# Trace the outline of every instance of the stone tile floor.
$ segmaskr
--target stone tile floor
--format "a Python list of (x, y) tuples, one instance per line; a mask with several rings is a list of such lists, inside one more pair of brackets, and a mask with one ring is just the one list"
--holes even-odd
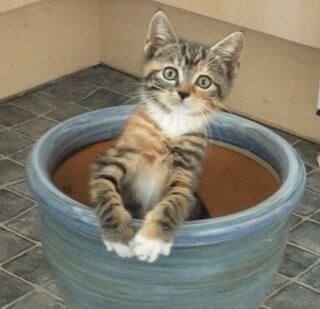
[[(92, 110), (122, 104), (134, 104), (138, 85), (136, 79), (102, 65), (98, 65), (41, 87), (22, 96), (0, 102), (0, 308), (28, 309), (65, 308), (42, 253), (36, 204), (26, 187), (24, 171), (27, 157), (33, 145), (42, 134), (58, 123), (76, 115)], [(308, 176), (307, 188), (303, 200), (291, 218), (291, 234), (283, 263), (272, 288), (260, 308), (268, 309), (320, 309), (320, 171), (317, 167), (316, 155), (320, 152), (320, 145), (310, 142), (281, 131), (275, 130), (296, 148), (304, 160)]]

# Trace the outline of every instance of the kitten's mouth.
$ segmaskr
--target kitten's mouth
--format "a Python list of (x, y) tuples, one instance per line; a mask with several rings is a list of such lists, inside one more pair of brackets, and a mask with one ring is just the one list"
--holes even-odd
[(181, 99), (180, 102), (181, 104), (189, 108), (192, 108), (194, 105), (193, 101), (192, 103), (188, 98), (184, 99)]

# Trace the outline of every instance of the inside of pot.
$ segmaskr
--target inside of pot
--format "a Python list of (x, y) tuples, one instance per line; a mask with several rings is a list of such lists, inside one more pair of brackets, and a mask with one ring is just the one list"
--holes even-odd
[[(244, 152), (238, 148), (222, 143), (216, 143), (213, 141), (210, 147), (203, 166), (203, 172), (197, 190), (198, 194), (205, 205), (211, 217), (216, 217), (223, 216), (238, 212), (254, 206), (268, 198), (277, 191), (280, 186), (279, 178), (272, 168), (263, 161), (250, 153)], [(90, 166), (99, 154), (113, 145), (116, 140), (107, 140), (86, 147), (71, 154), (55, 168), (52, 174), (52, 180), (59, 190), (73, 199), (82, 203), (90, 207), (88, 183)]]

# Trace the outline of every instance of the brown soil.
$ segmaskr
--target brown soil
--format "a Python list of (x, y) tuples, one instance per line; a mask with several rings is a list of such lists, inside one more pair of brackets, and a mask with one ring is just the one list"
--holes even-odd
[[(279, 187), (279, 182), (275, 176), (265, 167), (253, 159), (239, 152), (217, 145), (211, 145), (208, 155), (204, 163), (203, 174), (197, 190), (212, 217), (222, 216), (237, 212), (253, 206), (271, 196)], [(88, 173), (90, 164), (94, 161), (97, 155), (114, 144), (114, 140), (110, 140), (95, 144), (81, 150), (70, 157), (60, 164), (53, 174), (52, 178), (54, 183), (64, 193), (74, 199), (86, 205), (90, 206), (88, 198)]]

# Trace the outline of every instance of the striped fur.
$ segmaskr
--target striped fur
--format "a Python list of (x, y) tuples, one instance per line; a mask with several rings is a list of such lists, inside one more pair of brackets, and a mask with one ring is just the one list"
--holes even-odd
[[(178, 229), (186, 219), (199, 219), (205, 212), (194, 194), (207, 148), (206, 125), (208, 118), (214, 114), (220, 102), (228, 93), (238, 68), (243, 42), (242, 33), (235, 33), (211, 48), (186, 41), (178, 40), (167, 18), (161, 11), (152, 18), (145, 50), (145, 61), (143, 71), (144, 78), (141, 92), (142, 106), (131, 116), (114, 148), (101, 155), (93, 165), (90, 182), (91, 195), (101, 227), (103, 238), (108, 250), (115, 250), (120, 256), (127, 257), (135, 255), (140, 259), (152, 262), (161, 254), (165, 255), (169, 254), (173, 239)], [(136, 233), (131, 225), (132, 217), (145, 219), (142, 228)], [(163, 71), (169, 67), (167, 73)]]

